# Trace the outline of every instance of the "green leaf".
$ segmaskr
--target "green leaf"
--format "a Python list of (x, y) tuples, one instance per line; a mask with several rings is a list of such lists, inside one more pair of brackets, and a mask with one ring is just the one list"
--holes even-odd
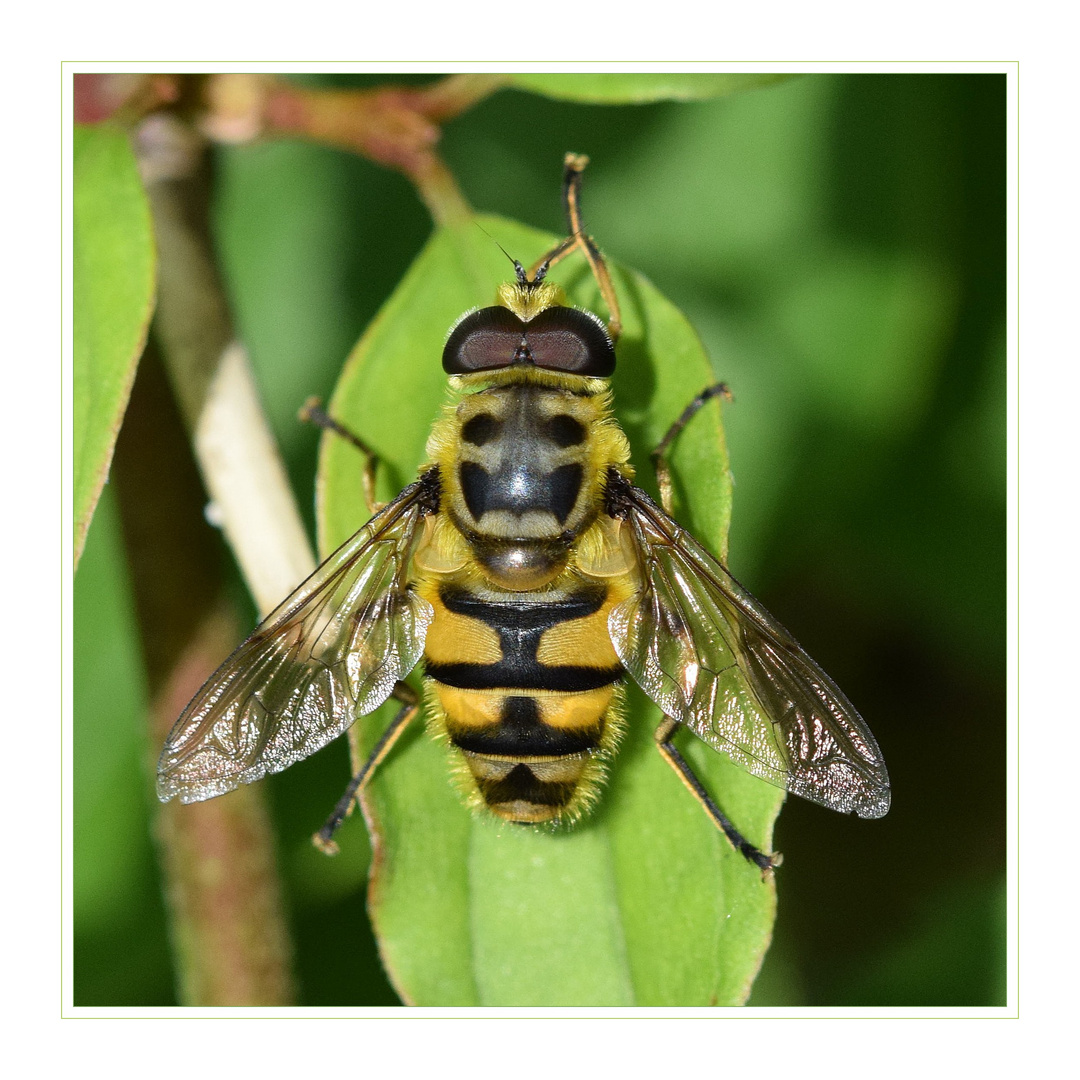
[(90, 932), (116, 911), (130, 911), (143, 861), (151, 859), (149, 837), (143, 829), (146, 687), (118, 507), (114, 492), (104, 492), (80, 573), (74, 581), (73, 669), (75, 714), (73, 766), (74, 832), (74, 917), (76, 932)]
[(75, 127), (73, 153), (73, 402), (75, 561), (78, 565), (86, 534), (104, 483), (150, 321), (155, 285), (155, 253), (150, 212), (128, 136), (121, 130), (103, 125)]
[[(404, 1000), (421, 1005), (687, 1006), (744, 1002), (771, 935), (775, 898), (774, 887), (730, 847), (655, 749), (653, 734), (661, 716), (635, 689), (629, 688), (626, 735), (599, 807), (575, 828), (528, 829), (471, 813), (462, 803), (450, 775), (448, 752), (416, 723), (376, 772), (365, 804), (376, 835), (369, 908), (386, 966)], [(447, 330), (464, 310), (490, 304), (510, 265), (490, 237), (472, 224), (436, 232), (354, 350), (334, 394), (332, 412), (366, 439), (381, 457), (379, 497), (388, 498), (412, 479), (425, 459), (424, 442), (447, 392), (439, 357)], [(647, 455), (683, 408), (714, 377), (698, 338), (683, 316), (641, 276), (612, 266), (624, 321), (615, 386), (617, 415), (631, 440), (641, 483), (655, 491)], [(680, 436), (673, 456), (677, 517), (722, 555), (730, 512), (731, 484), (718, 407), (714, 402)], [(679, 744), (705, 784), (749, 839), (767, 849), (783, 793), (743, 773), (689, 736)], [(358, 453), (342, 440), (326, 436), (320, 468), (320, 534), (327, 553), (365, 521)], [(498, 218), (482, 218), (483, 228), (526, 266), (557, 239)], [(604, 314), (593, 280), (578, 255), (552, 270), (576, 303)], [(387, 706), (355, 726), (357, 757), (365, 756), (394, 711)]]
[(556, 99), (598, 104), (637, 104), (666, 100), (689, 101), (722, 97), (790, 79), (793, 75), (778, 73), (597, 73), (515, 73), (508, 76), (508, 85)]

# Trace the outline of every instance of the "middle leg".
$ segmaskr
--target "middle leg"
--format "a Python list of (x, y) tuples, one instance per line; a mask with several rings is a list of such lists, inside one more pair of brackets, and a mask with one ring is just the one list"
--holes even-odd
[(718, 383), (707, 387), (690, 402), (668, 430), (650, 456), (657, 479), (662, 506), (669, 516), (672, 512), (672, 489), (670, 471), (667, 455), (674, 440), (701, 408), (710, 400), (718, 396), (728, 401), (733, 400), (730, 390), (725, 383)]
[(352, 779), (322, 828), (312, 838), (312, 843), (325, 854), (333, 855), (338, 853), (338, 847), (333, 838), (334, 834), (351, 812), (358, 793), (368, 781), (376, 768), (387, 756), (409, 723), (419, 711), (419, 696), (408, 684), (399, 681), (396, 685), (392, 696), (404, 704), (379, 739), (368, 758)]

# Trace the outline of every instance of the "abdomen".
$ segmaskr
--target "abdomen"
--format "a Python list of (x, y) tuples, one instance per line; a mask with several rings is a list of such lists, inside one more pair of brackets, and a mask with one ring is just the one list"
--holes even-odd
[(578, 816), (588, 805), (618, 740), (621, 668), (607, 633), (607, 615), (616, 600), (608, 583), (590, 583), (569, 575), (566, 588), (532, 593), (497, 592), (461, 581), (426, 582), (420, 588), (435, 610), (425, 649), (426, 671), (437, 707), (434, 719), (463, 758), (476, 798), (505, 820), (534, 823)]

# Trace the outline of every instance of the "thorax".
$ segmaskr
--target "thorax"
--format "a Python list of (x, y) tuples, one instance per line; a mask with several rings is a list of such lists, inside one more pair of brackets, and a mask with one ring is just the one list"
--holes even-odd
[(496, 586), (515, 591), (537, 590), (555, 579), (563, 569), (575, 540), (593, 523), (600, 512), (607, 471), (611, 465), (625, 463), (629, 454), (625, 436), (611, 417), (607, 388), (592, 393), (574, 392), (524, 377), (471, 394), (447, 411), (436, 426), (428, 449), (440, 472), (444, 508), (453, 525), (465, 539), (483, 573)]

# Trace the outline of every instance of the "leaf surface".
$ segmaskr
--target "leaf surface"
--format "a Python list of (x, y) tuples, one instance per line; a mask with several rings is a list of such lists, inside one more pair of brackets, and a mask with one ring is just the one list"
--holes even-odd
[[(416, 723), (380, 767), (365, 797), (375, 841), (369, 906), (384, 962), (403, 999), (419, 1005), (590, 1006), (735, 1004), (744, 1001), (771, 935), (775, 888), (730, 848), (654, 747), (659, 712), (631, 686), (624, 739), (600, 804), (591, 816), (573, 828), (528, 829), (468, 811), (451, 778), (448, 752)], [(439, 357), (448, 329), (465, 310), (493, 303), (496, 286), (509, 275), (506, 258), (484, 232), (472, 224), (436, 232), (348, 359), (331, 410), (380, 453), (380, 498), (389, 498), (413, 478), (425, 460), (424, 441), (447, 392)], [(684, 407), (714, 377), (700, 342), (686, 320), (645, 278), (616, 266), (612, 267), (625, 325), (614, 382), (617, 414), (633, 445), (639, 482), (656, 495), (647, 455)], [(718, 554), (724, 554), (732, 491), (718, 405), (713, 401), (678, 438), (673, 458), (677, 518)], [(685, 733), (678, 744), (723, 808), (753, 842), (767, 849), (783, 793), (745, 774)], [(364, 523), (360, 456), (343, 440), (326, 436), (320, 467), (320, 529), (323, 552), (331, 550)], [(502, 219), (484, 217), (482, 228), (527, 266), (557, 239)], [(552, 270), (576, 303), (606, 316), (596, 288), (579, 255)], [(353, 727), (354, 757), (364, 758), (393, 713), (387, 706)]]
[(509, 85), (556, 99), (596, 104), (639, 104), (665, 100), (688, 101), (716, 98), (766, 86), (791, 78), (788, 73), (622, 73), (515, 73), (509, 76)]
[(152, 312), (155, 283), (155, 253), (150, 212), (128, 136), (117, 128), (75, 126), (73, 153), (73, 474), (76, 566), (81, 554), (86, 533), (106, 478)]

